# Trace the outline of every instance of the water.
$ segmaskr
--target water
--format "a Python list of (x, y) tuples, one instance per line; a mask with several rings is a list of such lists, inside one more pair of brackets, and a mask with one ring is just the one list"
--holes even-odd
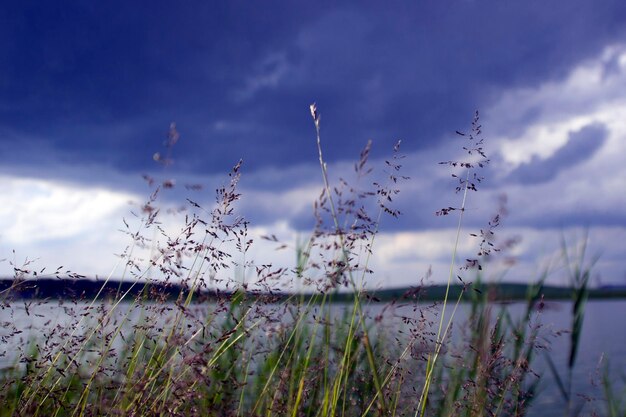
[[(584, 397), (603, 399), (600, 381), (605, 359), (609, 361), (611, 378), (615, 383), (618, 398), (623, 395), (624, 379), (626, 375), (626, 300), (608, 300), (604, 301), (589, 301), (585, 310), (585, 317), (576, 364), (572, 374), (572, 388), (576, 396), (575, 402), (580, 403), (585, 401)], [(540, 357), (535, 367), (543, 374), (542, 390), (534, 406), (536, 416), (563, 416), (563, 403), (555, 381), (547, 367), (544, 357)], [(542, 322), (551, 326), (554, 330), (567, 329), (571, 324), (571, 302), (550, 303), (553, 308), (543, 312)], [(551, 339), (551, 356), (561, 374), (565, 377), (569, 352), (569, 334)], [(599, 414), (602, 415), (602, 407)]]
[[(584, 405), (583, 415), (590, 415), (593, 410), (604, 416), (603, 400), (604, 396), (600, 381), (606, 360), (610, 363), (610, 376), (618, 397), (623, 396), (626, 379), (626, 300), (590, 300), (586, 305), (584, 323), (579, 343), (579, 348), (571, 379), (574, 407)], [(546, 352), (540, 351), (532, 365), (532, 369), (541, 375), (538, 395), (534, 400), (528, 415), (532, 417), (564, 416), (565, 403), (545, 357), (548, 353), (564, 381), (568, 379), (567, 373), (570, 348), (570, 333), (565, 331), (571, 327), (572, 313), (572, 301), (548, 301), (537, 318), (542, 325), (540, 338), (550, 344)], [(455, 318), (458, 328), (462, 326), (469, 313), (470, 304), (461, 304)], [(513, 317), (518, 317), (525, 312), (526, 307), (525, 303), (513, 303), (505, 307)], [(497, 307), (493, 313), (498, 314)]]
[[(618, 390), (624, 386), (621, 376), (626, 376), (626, 300), (597, 301), (588, 301), (576, 365), (572, 374), (572, 390), (575, 394), (574, 405), (584, 404), (583, 415), (589, 415), (593, 409), (603, 415), (601, 376), (604, 360), (610, 361), (610, 375)], [(41, 335), (60, 324), (74, 323), (70, 327), (79, 334), (88, 331), (89, 326), (78, 326), (76, 320), (71, 318), (82, 311), (88, 305), (67, 303), (61, 307), (56, 303), (26, 305), (17, 303), (0, 310), (0, 355), (0, 368), (13, 365), (14, 360), (25, 347), (25, 341), (34, 336)], [(569, 334), (565, 333), (558, 336), (549, 336), (571, 327), (571, 301), (548, 302), (538, 317), (543, 325), (542, 336), (550, 345), (550, 355), (563, 378), (567, 379), (567, 366), (569, 351)], [(531, 367), (542, 376), (538, 394), (530, 410), (529, 416), (564, 416), (564, 402), (557, 385), (546, 363), (545, 357), (541, 352)], [(386, 316), (384, 323), (387, 331), (402, 330), (402, 321), (397, 317), (413, 314), (411, 306), (396, 309), (393, 316)], [(455, 318), (456, 329), (462, 328), (462, 324), (469, 313), (469, 305), (461, 304)], [(519, 303), (505, 306), (514, 318), (524, 313), (526, 305)], [(368, 315), (374, 317), (382, 312), (383, 305), (366, 306)], [(23, 331), (18, 336), (7, 337), (13, 328)], [(139, 318), (139, 312), (130, 311), (130, 322)], [(121, 304), (120, 312), (126, 312), (130, 305)], [(208, 308), (204, 305), (205, 314), (217, 306), (213, 305)], [(460, 332), (456, 331), (452, 336), (458, 340)], [(337, 313), (346, 306), (336, 305)], [(226, 313), (218, 311), (217, 315), (223, 318)], [(496, 307), (494, 314), (499, 313)]]

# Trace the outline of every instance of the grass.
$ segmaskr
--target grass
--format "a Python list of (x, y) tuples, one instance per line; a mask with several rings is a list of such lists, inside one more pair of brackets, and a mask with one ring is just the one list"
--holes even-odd
[[(466, 141), (467, 160), (444, 162), (456, 175), (460, 206), (443, 208), (438, 215), (458, 215), (457, 238), (451, 245), (451, 261), (443, 304), (422, 302), (420, 291), (410, 292), (398, 303), (380, 306), (364, 290), (382, 217), (401, 215), (392, 205), (403, 180), (399, 142), (385, 166), (386, 181), (364, 186), (370, 177), (369, 142), (355, 165), (356, 182), (332, 185), (322, 151), (321, 124), (317, 107), (311, 106), (324, 189), (315, 204), (316, 226), (308, 239), (300, 240), (295, 250), (296, 264), (293, 270), (250, 262), (246, 256), (252, 244), (246, 221), (235, 214), (241, 163), (235, 164), (226, 184), (217, 190), (216, 203), (209, 209), (189, 198), (184, 226), (173, 235), (166, 232), (158, 205), (159, 195), (175, 183), (169, 179), (159, 183), (146, 176), (154, 191), (137, 216), (137, 224), (124, 223), (131, 243), (120, 259), (126, 281), (102, 301), (101, 294), (90, 300), (74, 299), (53, 307), (12, 301), (10, 289), (2, 292), (3, 317), (37, 314), (41, 330), (31, 331), (7, 320), (1, 343), (19, 348), (11, 364), (0, 371), (0, 416), (81, 416), (104, 415), (135, 416), (433, 416), (524, 416), (538, 393), (539, 376), (532, 370), (535, 357), (543, 351), (538, 342), (544, 275), (527, 292), (525, 314), (513, 318), (505, 308), (494, 303), (488, 291), (480, 292), (483, 269), (499, 250), (492, 239), (503, 213), (497, 213), (479, 235), (479, 256), (458, 267), (456, 253), (467, 200), (480, 185), (480, 170), (488, 161), (482, 149), (481, 127), (476, 113), (470, 134), (458, 133)], [(563, 250), (575, 284), (570, 360), (567, 378), (553, 366), (569, 415), (581, 410), (572, 407), (571, 376), (584, 317), (589, 271), (592, 266), (572, 263), (565, 244)], [(296, 294), (280, 301), (272, 295), (279, 283), (288, 280), (298, 287), (317, 288), (312, 298)], [(172, 124), (164, 155), (155, 154), (155, 160), (167, 167), (179, 135)], [(622, 406), (607, 377), (603, 379), (610, 415), (619, 415)], [(460, 325), (454, 315), (461, 300), (470, 302), (470, 316)], [(28, 264), (16, 269), (15, 288), (33, 275)], [(169, 283), (183, 283), (178, 297), (172, 302), (162, 288)], [(350, 302), (339, 306), (333, 303), (346, 288), (352, 292)], [(463, 291), (450, 290), (459, 278)], [(62, 320), (53, 320), (60, 308), (65, 312)], [(141, 251), (151, 253), (148, 261), (139, 258)], [(451, 330), (456, 326), (463, 337), (454, 337)], [(208, 290), (216, 292), (209, 301), (203, 294)], [(266, 239), (279, 245), (278, 239), (270, 234)], [(233, 278), (232, 267), (239, 271), (240, 278)], [(255, 288), (245, 277), (254, 276)], [(463, 280), (472, 277), (476, 286)]]

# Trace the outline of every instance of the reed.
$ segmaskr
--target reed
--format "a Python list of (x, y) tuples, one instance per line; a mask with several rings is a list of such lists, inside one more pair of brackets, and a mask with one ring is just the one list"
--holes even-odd
[[(533, 372), (533, 360), (541, 348), (537, 342), (540, 325), (542, 276), (528, 294), (525, 314), (516, 318), (494, 303), (490, 294), (479, 294), (466, 277), (471, 276), (478, 284), (483, 278), (483, 267), (498, 250), (492, 236), (502, 217), (496, 214), (479, 236), (479, 257), (458, 268), (456, 259), (467, 199), (482, 180), (478, 172), (488, 161), (483, 151), (480, 121), (476, 112), (470, 134), (459, 133), (466, 141), (467, 160), (443, 162), (450, 167), (464, 170), (456, 188), (462, 203), (440, 210), (439, 215), (458, 215), (457, 238), (452, 244), (448, 288), (458, 275), (465, 288), (454, 300), (446, 296), (442, 304), (421, 302), (419, 290), (408, 293), (401, 299), (383, 306), (364, 290), (382, 218), (401, 215), (392, 203), (403, 180), (399, 142), (384, 165), (386, 179), (365, 187), (373, 170), (369, 161), (371, 142), (364, 148), (355, 164), (355, 181), (332, 184), (323, 154), (320, 113), (314, 104), (310, 109), (314, 124), (323, 187), (313, 209), (317, 224), (307, 239), (298, 241), (293, 270), (250, 261), (246, 255), (254, 241), (249, 237), (248, 222), (236, 214), (242, 162), (235, 164), (224, 185), (217, 190), (215, 203), (208, 209), (190, 197), (183, 227), (170, 235), (162, 225), (158, 198), (176, 183), (170, 179), (145, 178), (154, 189), (139, 211), (137, 224), (125, 223), (130, 242), (120, 261), (124, 279), (143, 290), (137, 294), (121, 287), (103, 300), (106, 284), (93, 300), (77, 298), (54, 305), (49, 301), (22, 302), (12, 299), (10, 289), (1, 294), (3, 310), (12, 316), (37, 311), (40, 330), (30, 332), (13, 325), (2, 334), (2, 344), (19, 347), (12, 366), (0, 370), (0, 416), (83, 416), (108, 415), (131, 416), (402, 416), (524, 416), (537, 393), (538, 375)], [(573, 268), (575, 285), (570, 369), (575, 362), (582, 323), (590, 266)], [(286, 298), (275, 297), (279, 283), (287, 281), (316, 290), (312, 297), (296, 293)], [(155, 160), (167, 168), (180, 136), (172, 124), (164, 153), (155, 154)], [(454, 316), (460, 301), (471, 302), (471, 313), (462, 327)], [(24, 285), (33, 274), (28, 265), (16, 269), (15, 286)], [(169, 283), (182, 283), (181, 291), (172, 303), (161, 288)], [(351, 302), (340, 305), (332, 302), (342, 290), (351, 292)], [(451, 337), (454, 326), (469, 329), (460, 339)], [(555, 371), (565, 396), (572, 390)], [(610, 410), (620, 406), (616, 398), (610, 397)], [(59, 310), (65, 312), (63, 320), (52, 320)], [(272, 234), (264, 239), (282, 245)], [(142, 260), (139, 253), (151, 254)]]

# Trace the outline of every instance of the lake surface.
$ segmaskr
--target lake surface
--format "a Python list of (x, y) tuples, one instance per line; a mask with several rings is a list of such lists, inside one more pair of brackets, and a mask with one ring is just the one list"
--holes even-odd
[[(616, 389), (624, 389), (622, 376), (626, 376), (626, 300), (593, 300), (588, 302), (576, 365), (572, 374), (572, 388), (576, 396), (575, 403), (585, 403), (582, 415), (590, 415), (593, 409), (603, 414), (603, 395), (600, 383), (604, 359), (610, 361), (610, 373)], [(58, 324), (68, 323), (87, 305), (66, 303), (60, 308), (58, 302), (26, 305), (22, 302), (17, 302), (0, 310), (0, 347), (0, 368), (11, 366), (29, 338), (41, 336)], [(571, 302), (561, 301), (549, 301), (537, 317), (543, 325), (541, 334), (545, 341), (550, 343), (550, 354), (559, 371), (565, 378), (569, 351), (569, 334), (565, 333), (559, 336), (553, 335), (571, 327)], [(540, 353), (531, 367), (542, 376), (538, 396), (534, 399), (529, 416), (564, 416), (565, 405), (544, 357)], [(403, 329), (399, 317), (412, 314), (413, 306), (397, 307), (383, 322), (387, 332)], [(469, 304), (461, 304), (455, 316), (455, 328), (459, 330), (469, 313)], [(522, 303), (514, 303), (504, 306), (514, 318), (524, 313), (526, 306)], [(384, 310), (384, 304), (368, 305), (365, 310), (373, 318)], [(208, 312), (216, 308), (215, 304), (201, 307)], [(345, 305), (338, 304), (333, 307), (340, 314)], [(15, 328), (23, 332), (9, 337)], [(121, 304), (120, 312), (126, 311), (128, 305)], [(131, 313), (131, 321), (137, 317), (136, 313)], [(498, 314), (499, 306), (494, 308), (494, 314)], [(452, 339), (460, 337), (457, 332)]]
[[(619, 398), (625, 394), (626, 384), (626, 300), (589, 300), (586, 306), (584, 322), (575, 367), (572, 373), (572, 392), (574, 396), (573, 405), (578, 406), (584, 404), (582, 415), (591, 415), (595, 409), (599, 416), (605, 415), (603, 390), (600, 383), (605, 361), (610, 362), (610, 375), (614, 385), (614, 391)], [(539, 350), (531, 368), (541, 376), (538, 394), (532, 403), (528, 416), (535, 417), (564, 416), (565, 404), (556, 382), (548, 366), (544, 353), (549, 353), (562, 378), (567, 378), (567, 366), (569, 357), (570, 335), (567, 331), (571, 327), (572, 313), (572, 301), (546, 301), (545, 306), (536, 317), (541, 324), (540, 340), (550, 345), (545, 352)], [(458, 329), (464, 326), (470, 310), (470, 304), (460, 304), (454, 319), (456, 329), (452, 340), (460, 338)], [(519, 317), (526, 312), (526, 303), (513, 303), (503, 306), (494, 305), (493, 314), (497, 315), (501, 307), (506, 308), (513, 318)], [(384, 307), (376, 305), (369, 307), (371, 315)], [(398, 308), (397, 315), (409, 313), (410, 307), (406, 307), (404, 312)], [(447, 312), (453, 310), (449, 305)]]
[[(581, 396), (599, 399), (603, 399), (600, 377), (603, 364), (600, 360), (609, 360), (611, 377), (615, 384), (615, 389), (621, 389), (616, 392), (619, 399), (624, 393), (623, 389), (626, 376), (626, 300), (599, 300), (588, 302), (585, 311), (585, 317), (577, 360), (572, 376), (572, 388), (579, 402), (584, 400)], [(556, 383), (547, 367), (544, 357), (540, 357), (535, 367), (543, 374), (542, 389), (535, 403), (533, 416), (562, 416), (564, 407)], [(543, 313), (542, 322), (556, 331), (570, 327), (572, 302), (551, 302), (548, 310)], [(565, 334), (560, 337), (551, 338), (551, 350), (552, 358), (560, 371), (565, 375), (569, 351), (569, 334)], [(585, 415), (589, 415), (594, 403), (584, 407)], [(603, 416), (601, 404), (595, 404), (598, 410)]]

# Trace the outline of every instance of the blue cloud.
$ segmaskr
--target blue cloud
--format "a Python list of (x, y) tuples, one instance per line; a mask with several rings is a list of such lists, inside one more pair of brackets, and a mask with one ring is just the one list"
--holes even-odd
[[(0, 144), (9, 148), (32, 144), (31, 137), (44, 138), (47, 152), (55, 154), (52, 160), (106, 164), (125, 172), (141, 172), (151, 167), (151, 156), (163, 139), (169, 123), (176, 120), (183, 135), (177, 150), (178, 166), (194, 174), (225, 172), (242, 156), (251, 169), (290, 166), (315, 160), (314, 136), (307, 105), (315, 100), (319, 102), (329, 162), (351, 158), (372, 135), (383, 150), (402, 137), (408, 152), (436, 147), (442, 135), (462, 125), (475, 108), (485, 108), (504, 89), (537, 84), (563, 77), (572, 66), (609, 44), (625, 40), (625, 2), (579, 0), (545, 3), (530, 1), (504, 4), (498, 1), (418, 3), (392, 7), (371, 1), (339, 6), (334, 3), (275, 1), (261, 7), (255, 3), (240, 5), (193, 1), (176, 4), (157, 0), (148, 9), (130, 2), (113, 1), (88, 5), (77, 1), (63, 4), (18, 2), (5, 5), (0, 12), (0, 37), (11, 40), (0, 45), (4, 63), (0, 80)], [(28, 159), (13, 159), (10, 163), (31, 166)], [(225, 120), (234, 128), (214, 129)]]

